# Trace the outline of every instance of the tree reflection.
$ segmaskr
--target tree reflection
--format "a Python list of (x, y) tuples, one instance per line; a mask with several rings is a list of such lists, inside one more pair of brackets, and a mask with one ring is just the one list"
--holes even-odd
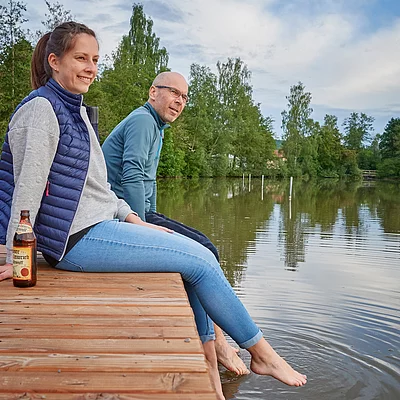
[(400, 233), (400, 185), (396, 183), (377, 182), (373, 183), (324, 180), (307, 182), (295, 181), (291, 200), (289, 202), (289, 181), (265, 181), (263, 192), (261, 196), (261, 179), (252, 179), (250, 186), (248, 180), (223, 178), (193, 180), (169, 179), (160, 181), (158, 185), (158, 207), (159, 211), (205, 233), (212, 240), (219, 250), (221, 258), (221, 265), (230, 283), (234, 285), (240, 282), (249, 255), (255, 252), (257, 234), (270, 235), (274, 230), (269, 228), (272, 214), (278, 221), (278, 242), (282, 260), (286, 269), (296, 271), (300, 263), (305, 262), (309, 234), (318, 235), (321, 240), (332, 241), (339, 234), (351, 245), (357, 244), (372, 227), (366, 221), (375, 220), (384, 232)]
[(265, 230), (265, 223), (272, 213), (274, 201), (271, 197), (265, 197), (261, 202), (261, 180), (253, 179), (251, 185), (252, 190), (249, 192), (247, 184), (243, 187), (242, 180), (222, 178), (218, 179), (182, 180), (161, 180), (158, 186), (158, 209), (170, 217), (176, 219), (205, 233), (213, 242), (220, 252), (221, 266), (226, 276), (232, 285), (237, 284), (241, 279), (248, 255), (255, 251), (255, 245), (257, 232)]

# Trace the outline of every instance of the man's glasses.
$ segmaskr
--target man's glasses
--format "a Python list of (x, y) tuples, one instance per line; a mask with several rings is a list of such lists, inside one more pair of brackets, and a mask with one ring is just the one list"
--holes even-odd
[(157, 85), (156, 88), (164, 89), (168, 89), (173, 97), (176, 98), (182, 97), (183, 102), (186, 103), (188, 102), (189, 98), (187, 94), (184, 94), (179, 90), (173, 87), (161, 85)]

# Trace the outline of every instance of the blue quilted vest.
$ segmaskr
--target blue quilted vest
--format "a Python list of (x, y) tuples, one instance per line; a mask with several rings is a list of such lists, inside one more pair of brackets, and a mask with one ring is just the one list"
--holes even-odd
[[(82, 103), (82, 95), (75, 95), (65, 90), (51, 78), (46, 85), (32, 92), (19, 104), (16, 111), (25, 103), (37, 97), (43, 97), (49, 100), (57, 117), (60, 128), (60, 136), (56, 154), (49, 172), (47, 186), (42, 198), (40, 207), (34, 225), (34, 229), (37, 239), (38, 250), (58, 260), (63, 256), (71, 227), (86, 179), (89, 164), (90, 148), (89, 132), (85, 123), (80, 114), (80, 110)], [(0, 243), (5, 244), (8, 224), (10, 219), (12, 199), (14, 189), (13, 160), (8, 141), (8, 132), (2, 150), (0, 165)]]

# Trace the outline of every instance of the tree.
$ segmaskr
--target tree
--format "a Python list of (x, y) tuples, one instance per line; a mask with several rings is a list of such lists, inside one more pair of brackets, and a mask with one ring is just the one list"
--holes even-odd
[[(3, 59), (0, 65), (0, 144), (3, 140), (6, 132), (9, 119), (18, 103), (31, 92), (30, 75), (30, 62), (33, 50), (31, 45), (26, 39), (20, 39), (13, 47), (3, 54)], [(15, 75), (9, 74), (12, 68)]]
[(260, 174), (267, 169), (267, 161), (272, 158), (275, 145), (272, 135), (272, 126), (270, 118), (264, 118), (261, 113), (259, 104), (255, 104), (252, 98), (252, 87), (250, 82), (251, 74), (247, 67), (240, 58), (230, 59), (225, 63), (217, 62), (219, 98), (221, 105), (221, 121), (222, 127), (219, 135), (225, 145), (224, 161), (228, 161), (228, 154), (233, 155), (230, 174), (235, 175), (246, 173)]
[(58, 2), (52, 3), (46, 0), (45, 1), (46, 5), (48, 9), (48, 15), (46, 12), (45, 16), (46, 20), (41, 22), (47, 31), (52, 31), (57, 26), (64, 22), (71, 21), (75, 20), (75, 16), (71, 12), (70, 10), (65, 10), (63, 5)]
[(358, 155), (357, 159), (359, 168), (363, 170), (376, 170), (379, 163), (381, 159), (381, 156), (379, 148), (380, 135), (378, 133), (372, 141), (371, 145), (361, 150)]
[(18, 41), (24, 37), (23, 31), (21, 27), (22, 24), (28, 20), (24, 17), (24, 13), (27, 11), (25, 3), (17, 1), (12, 0), (8, 0), (7, 6), (0, 5), (0, 56), (8, 48), (12, 48), (16, 41)]
[[(99, 124), (99, 129), (103, 137), (108, 135), (113, 128), (134, 109), (142, 105), (148, 99), (148, 91), (154, 78), (158, 73), (168, 70), (168, 53), (164, 47), (160, 48), (160, 40), (153, 32), (153, 21), (144, 14), (142, 5), (134, 4), (130, 21), (130, 29), (128, 34), (123, 37), (117, 49), (112, 55), (111, 64), (105, 68), (100, 79), (94, 84), (95, 90), (85, 95), (85, 101), (99, 105), (101, 116)], [(93, 93), (99, 94), (99, 91), (103, 94), (98, 98), (94, 98)]]
[[(233, 166), (239, 168), (238, 172), (249, 170), (247, 155), (248, 151), (240, 147), (243, 138), (250, 131), (251, 122), (247, 121), (249, 115), (246, 113), (253, 104), (252, 99), (252, 88), (250, 84), (250, 80), (251, 74), (247, 67), (239, 58), (235, 59), (230, 58), (224, 63), (218, 61), (217, 65), (218, 75), (218, 89), (219, 101), (221, 105), (220, 118), (222, 127), (218, 133), (220, 140), (225, 143), (225, 157), (227, 158), (229, 153), (233, 155)], [(251, 141), (250, 134), (247, 138)]]
[(386, 159), (387, 158), (391, 158), (400, 157), (400, 118), (391, 118), (389, 122), (388, 122), (382, 135), (379, 142), (379, 148), (381, 152), (382, 158)]
[(190, 73), (189, 88), (190, 100), (184, 113), (186, 134), (181, 135), (186, 160), (185, 175), (190, 176), (224, 176), (228, 173), (233, 175), (245, 172), (260, 174), (263, 168), (267, 169), (267, 160), (272, 158), (275, 143), (272, 137), (272, 127), (271, 118), (263, 118), (258, 104), (255, 104), (252, 98), (252, 88), (250, 84), (250, 72), (245, 64), (239, 58), (217, 63), (218, 75), (213, 74), (208, 67), (192, 64)]
[(385, 128), (384, 132), (380, 138), (379, 143), (379, 147), (381, 154), (382, 158), (382, 162), (378, 166), (377, 170), (378, 176), (383, 177), (396, 178), (400, 178), (400, 118), (392, 118), (387, 124)]
[(342, 153), (341, 138), (341, 134), (337, 125), (337, 117), (333, 115), (325, 115), (323, 124), (318, 131), (316, 136), (317, 146), (317, 155), (319, 167), (319, 175), (325, 177), (335, 177), (339, 176), (340, 162)]
[(22, 24), (28, 20), (24, 16), (26, 9), (25, 4), (19, 1), (9, 0), (6, 6), (0, 5), (0, 141), (3, 142), (9, 119), (16, 106), (30, 91), (30, 62), (32, 54), (32, 45), (25, 39)]
[(12, 0), (8, 0), (7, 6), (0, 5), (0, 65), (4, 65), (6, 59), (10, 61), (8, 73), (10, 74), (11, 80), (11, 85), (5, 90), (10, 90), (10, 105), (13, 110), (17, 103), (15, 92), (16, 72), (15, 68), (16, 64), (16, 59), (19, 55), (17, 53), (17, 49), (15, 45), (25, 38), (21, 25), (28, 20), (24, 16), (24, 12), (26, 12), (26, 5), (22, 2)]
[(185, 134), (185, 119), (183, 115), (177, 120), (176, 120), (171, 128), (165, 130), (163, 143), (163, 147), (157, 172), (158, 176), (167, 177), (179, 177), (183, 175), (185, 167), (185, 151), (181, 146), (180, 137)]
[(32, 42), (36, 43), (46, 32), (53, 31), (55, 27), (59, 25), (64, 22), (71, 21), (76, 21), (75, 17), (70, 10), (65, 10), (63, 5), (58, 2), (51, 3), (50, 1), (44, 0), (48, 10), (48, 13), (45, 13), (45, 20), (41, 22), (45, 30), (37, 30), (32, 36), (31, 34)]
[(181, 136), (182, 143), (185, 149), (186, 158), (186, 165), (185, 174), (189, 176), (209, 176), (213, 174), (212, 169), (212, 163), (215, 158), (219, 158), (220, 153), (226, 155), (226, 144), (224, 140), (220, 115), (221, 115), (221, 106), (219, 102), (219, 96), (217, 84), (217, 76), (207, 67), (196, 64), (192, 64), (190, 69), (189, 82), (189, 102), (186, 107), (185, 112), (185, 128), (186, 134)]
[[(302, 167), (300, 157), (302, 153), (302, 149), (305, 144), (305, 138), (310, 136), (315, 127), (314, 122), (311, 118), (313, 110), (310, 106), (312, 97), (310, 92), (305, 92), (305, 87), (301, 81), (297, 85), (293, 85), (290, 89), (290, 94), (286, 98), (288, 101), (288, 110), (284, 110), (281, 114), (282, 118), (283, 139), (284, 141), (282, 146), (287, 160), (289, 173), (292, 175), (302, 175)], [(310, 140), (306, 146), (311, 150), (310, 145)], [(314, 152), (307, 151), (307, 154), (313, 154)]]
[(345, 133), (344, 138), (344, 142), (347, 149), (354, 150), (358, 152), (370, 142), (373, 130), (373, 126), (374, 118), (363, 113), (357, 114), (359, 113), (352, 112), (349, 118), (344, 119), (343, 125)]

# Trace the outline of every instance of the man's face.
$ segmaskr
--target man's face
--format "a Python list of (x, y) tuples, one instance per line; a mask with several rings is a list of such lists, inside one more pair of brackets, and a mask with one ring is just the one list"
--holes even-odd
[(160, 82), (158, 82), (156, 86), (152, 86), (149, 93), (150, 103), (163, 121), (167, 123), (171, 123), (177, 119), (182, 112), (186, 104), (188, 90), (188, 86), (184, 78), (179, 75), (172, 75)]

